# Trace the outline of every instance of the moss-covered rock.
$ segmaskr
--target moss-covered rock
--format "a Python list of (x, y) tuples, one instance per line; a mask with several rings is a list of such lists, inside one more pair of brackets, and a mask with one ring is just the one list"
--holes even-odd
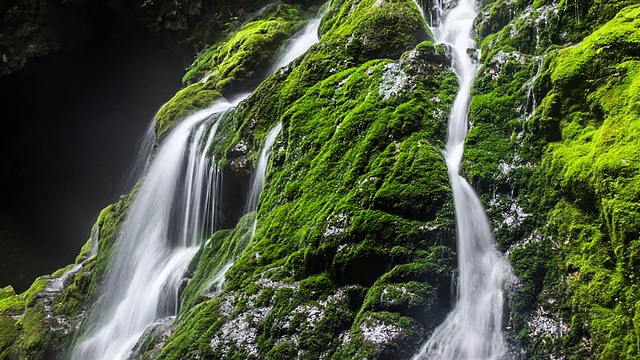
[[(41, 360), (64, 358), (68, 352), (74, 337), (91, 306), (99, 294), (101, 279), (108, 266), (115, 241), (120, 228), (123, 223), (132, 195), (123, 196), (119, 202), (109, 206), (102, 211), (94, 227), (96, 239), (90, 238), (80, 252), (75, 263), (46, 276), (38, 278), (28, 290), (21, 294), (15, 294), (11, 288), (0, 289), (0, 359)], [(92, 249), (96, 240), (99, 246), (97, 255), (90, 258)]]
[(166, 103), (156, 116), (156, 132), (158, 139), (187, 115), (210, 105), (223, 94), (230, 97), (244, 91), (251, 91), (267, 74), (267, 70), (282, 50), (286, 40), (302, 27), (306, 16), (300, 9), (290, 5), (280, 4), (267, 10), (264, 16), (246, 24), (229, 38), (209, 47), (193, 63), (182, 81), (187, 86)]
[[(271, 166), (257, 212), (257, 226), (253, 239), (246, 245), (249, 219), (242, 220), (232, 232), (219, 232), (205, 245), (194, 277), (182, 299), (197, 306), (186, 306), (159, 358), (256, 358), (279, 359), (292, 354), (304, 358), (351, 358), (355, 357), (408, 358), (449, 307), (449, 277), (454, 259), (450, 245), (452, 228), (452, 207), (444, 161), (440, 150), (445, 139), (447, 115), (457, 87), (445, 47), (419, 41), (429, 36), (412, 1), (333, 2), (321, 25), (322, 39), (307, 54), (270, 77), (220, 125), (213, 151), (226, 171), (240, 155), (254, 161), (264, 136), (277, 121), (283, 123), (281, 138), (274, 143)], [(207, 285), (227, 262), (231, 253), (240, 255), (226, 273), (227, 283), (221, 294), (214, 293)], [(406, 23), (392, 41), (386, 30), (390, 23), (401, 16)], [(393, 336), (376, 336), (380, 330), (393, 329)], [(248, 150), (240, 154), (236, 150), (240, 143)], [(247, 249), (237, 253), (238, 244)]]
[[(633, 280), (638, 275), (632, 255), (638, 241), (635, 186), (638, 174), (633, 159), (637, 153), (636, 129), (638, 86), (638, 43), (640, 27), (638, 6), (626, 7), (630, 2), (517, 2), (516, 10), (506, 17), (502, 2), (496, 1), (487, 5), (481, 22), (483, 31), (483, 65), (476, 82), (469, 116), (473, 126), (468, 136), (464, 172), (484, 195), (501, 248), (506, 251), (520, 280), (510, 301), (513, 343), (525, 349), (527, 358), (564, 357), (574, 359), (637, 358), (638, 340), (633, 323), (637, 293)], [(568, 47), (567, 41), (580, 42)]]
[[(408, 359), (451, 308), (450, 283), (455, 261), (453, 207), (441, 149), (445, 142), (447, 117), (457, 88), (446, 46), (430, 43), (432, 37), (412, 0), (338, 0), (330, 4), (320, 26), (321, 41), (309, 51), (259, 84), (253, 94), (222, 119), (211, 149), (228, 183), (233, 182), (236, 190), (245, 188), (267, 132), (280, 121), (284, 127), (273, 147), (266, 183), (256, 212), (227, 219), (228, 226), (207, 239), (189, 269), (190, 281), (181, 293), (181, 309), (176, 321), (151, 328), (134, 350), (141, 359), (289, 359)], [(494, 1), (485, 1), (476, 23), (481, 47), (480, 67), (469, 110), (470, 128), (462, 170), (486, 203), (500, 247), (509, 257), (519, 281), (509, 290), (509, 341), (525, 358), (634, 359), (640, 350), (640, 295), (636, 283), (640, 256), (640, 126), (640, 7), (631, 1)], [(97, 224), (100, 234), (98, 257), (87, 260), (80, 254), (81, 270), (60, 290), (51, 289), (52, 277), (39, 278), (28, 292), (17, 295), (10, 288), (0, 289), (0, 359), (40, 359), (64, 353), (96, 293), (131, 198), (125, 197), (102, 212)], [(194, 63), (184, 79), (187, 86), (159, 112), (155, 123), (160, 137), (189, 113), (256, 84), (284, 43), (310, 16), (299, 8), (281, 4), (245, 25), (232, 36), (207, 49)], [(53, 274), (58, 278), (72, 266)]]

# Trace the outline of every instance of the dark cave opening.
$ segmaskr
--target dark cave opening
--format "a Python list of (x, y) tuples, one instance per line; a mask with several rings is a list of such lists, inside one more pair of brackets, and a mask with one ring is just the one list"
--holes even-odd
[(180, 88), (180, 80), (184, 70), (181, 58), (171, 52), (138, 21), (122, 14), (103, 9), (90, 23), (87, 43), (73, 51), (30, 60), (24, 68), (14, 73), (0, 77), (0, 89), (4, 129), (0, 133), (1, 178), (0, 183), (0, 286), (12, 285), (18, 293), (25, 290), (37, 276), (48, 274), (73, 262), (81, 247), (89, 237), (92, 225), (102, 208), (118, 199), (119, 194), (129, 191), (132, 185), (127, 179), (127, 171), (133, 166), (138, 145), (158, 108)]

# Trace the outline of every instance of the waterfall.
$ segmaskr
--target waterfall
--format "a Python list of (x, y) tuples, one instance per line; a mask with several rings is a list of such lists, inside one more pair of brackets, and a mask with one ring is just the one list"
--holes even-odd
[(298, 57), (305, 53), (310, 47), (319, 41), (318, 30), (323, 15), (327, 12), (329, 7), (326, 5), (326, 9), (317, 17), (309, 21), (305, 27), (291, 39), (291, 44), (287, 49), (284, 54), (280, 57), (271, 70), (270, 73), (274, 73), (278, 69), (289, 64)]
[[(292, 38), (291, 44), (275, 63), (270, 72), (272, 74), (282, 67), (287, 66), (297, 58), (305, 53), (308, 49), (319, 41), (318, 30), (322, 17), (328, 10), (328, 5), (325, 10), (318, 16), (310, 21), (301, 31)], [(256, 169), (254, 173), (250, 191), (245, 209), (245, 213), (249, 213), (256, 210), (260, 194), (263, 188), (265, 178), (271, 150), (277, 136), (280, 132), (283, 124), (279, 123), (272, 128), (266, 137)], [(224, 287), (226, 272), (235, 264), (235, 258), (222, 267), (214, 276), (207, 288), (212, 290), (207, 293), (208, 296), (212, 296), (220, 292)], [(254, 236), (257, 224), (257, 215), (253, 222), (250, 238)]]
[(428, 340), (413, 359), (436, 359), (440, 360), (463, 359), (475, 360), (484, 359), (502, 359), (508, 357), (506, 341), (502, 331), (503, 313), (503, 288), (512, 275), (507, 261), (498, 253), (487, 216), (481, 202), (471, 186), (459, 173), (464, 150), (464, 143), (467, 133), (467, 118), (471, 88), (478, 69), (466, 51), (475, 46), (472, 35), (473, 23), (477, 13), (477, 4), (472, 0), (460, 0), (456, 7), (444, 13), (444, 17), (437, 27), (432, 28), (437, 41), (451, 46), (453, 53), (453, 69), (459, 80), (459, 89), (453, 104), (448, 124), (448, 136), (445, 151), (445, 158), (453, 194), (456, 221), (457, 237), (458, 270), (459, 278), (457, 293), (457, 302), (442, 324), (438, 326)]
[[(114, 360), (127, 359), (134, 347), (149, 327), (177, 314), (183, 277), (189, 263), (199, 248), (201, 239), (211, 231), (215, 222), (216, 196), (218, 192), (219, 174), (214, 160), (208, 157), (207, 152), (216, 133), (221, 117), (250, 94), (245, 94), (231, 101), (219, 100), (208, 108), (189, 115), (169, 133), (159, 148), (154, 159), (145, 169), (144, 180), (128, 212), (125, 224), (118, 238), (112, 258), (105, 276), (102, 290), (103, 294), (94, 307), (85, 324), (86, 329), (73, 348), (71, 358), (75, 360)], [(318, 41), (317, 31), (320, 21), (319, 17), (310, 22), (292, 42), (289, 48), (277, 62), (278, 66), (285, 66)], [(249, 196), (257, 199), (262, 186), (269, 151), (281, 127), (279, 123), (267, 136), (270, 145), (264, 145), (257, 174), (263, 171), (256, 195)], [(217, 287), (221, 288), (224, 281), (224, 274), (233, 263), (223, 266), (223, 272), (214, 278)], [(254, 179), (252, 195), (256, 188)]]
[[(164, 316), (175, 315), (177, 308), (177, 298), (182, 278), (189, 262), (197, 251), (205, 226), (205, 217), (215, 209), (214, 198), (205, 196), (204, 192), (210, 188), (215, 193), (217, 176), (210, 176), (217, 171), (212, 160), (207, 157), (205, 143), (210, 143), (217, 129), (217, 118), (235, 104), (225, 101), (218, 101), (213, 106), (190, 115), (168, 135), (149, 167), (143, 182), (128, 213), (125, 225), (119, 237), (115, 252), (105, 277), (104, 295), (94, 310), (90, 324), (95, 325), (75, 347), (72, 358), (80, 360), (101, 359), (108, 360), (125, 359), (149, 324)], [(210, 185), (208, 179), (212, 179), (214, 183)]]

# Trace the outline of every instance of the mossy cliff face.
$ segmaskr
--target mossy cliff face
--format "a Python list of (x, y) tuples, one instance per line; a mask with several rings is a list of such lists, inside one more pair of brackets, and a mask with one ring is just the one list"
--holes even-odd
[[(458, 85), (444, 47), (422, 41), (431, 37), (412, 1), (332, 2), (321, 24), (321, 40), (305, 55), (269, 78), (220, 125), (214, 150), (224, 172), (235, 173), (256, 160), (265, 135), (279, 121), (284, 130), (274, 145), (271, 164), (257, 214), (241, 220), (235, 230), (216, 233), (205, 245), (192, 281), (184, 292), (182, 312), (170, 337), (157, 339), (163, 344), (162, 350), (152, 354), (160, 359), (199, 358), (276, 359), (299, 356), (303, 358), (408, 358), (449, 309), (449, 276), (455, 259), (450, 246), (452, 227), (452, 204), (441, 150), (445, 136), (447, 115)], [(223, 293), (216, 293), (213, 280), (226, 265), (233, 261)], [(255, 234), (251, 237), (253, 216), (258, 216)]]
[(637, 358), (639, 341), (636, 306), (640, 293), (635, 283), (638, 272), (638, 163), (639, 74), (640, 8), (636, 1), (516, 2), (495, 1), (486, 5), (477, 21), (482, 47), (482, 67), (475, 86), (470, 112), (472, 126), (467, 143), (464, 171), (481, 192), (488, 207), (501, 248), (508, 253), (519, 280), (513, 290), (510, 306), (513, 344), (526, 354), (524, 358), (613, 359)]
[(210, 105), (223, 94), (227, 96), (234, 96), (243, 91), (249, 91), (256, 87), (259, 81), (268, 74), (264, 71), (273, 65), (271, 61), (283, 50), (284, 42), (304, 25), (305, 15), (298, 7), (284, 4), (280, 4), (264, 10), (263, 18), (247, 23), (227, 40), (213, 45), (193, 62), (183, 80), (186, 87), (175, 95), (159, 112), (156, 117), (156, 132), (159, 138), (187, 115)]

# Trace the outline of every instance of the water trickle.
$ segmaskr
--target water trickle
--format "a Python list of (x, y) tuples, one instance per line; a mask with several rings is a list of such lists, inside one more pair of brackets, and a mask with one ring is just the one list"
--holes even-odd
[[(278, 135), (282, 129), (282, 123), (278, 123), (271, 129), (265, 138), (264, 143), (256, 169), (253, 176), (252, 184), (245, 209), (245, 214), (256, 211), (260, 195), (262, 191), (272, 148)], [(205, 288), (210, 289), (206, 296), (212, 296), (222, 291), (224, 287), (226, 272), (234, 265), (235, 258), (219, 270), (211, 280), (209, 285)], [(257, 224), (257, 214), (254, 219), (248, 241), (251, 241), (255, 233)]]
[(457, 302), (443, 323), (438, 326), (428, 340), (414, 357), (414, 360), (425, 359), (449, 360), (454, 359), (502, 359), (508, 356), (507, 346), (502, 329), (503, 305), (503, 288), (512, 275), (508, 263), (497, 251), (488, 219), (481, 202), (471, 186), (459, 173), (464, 150), (464, 143), (467, 133), (467, 117), (471, 89), (477, 70), (477, 66), (468, 54), (467, 50), (475, 47), (472, 35), (473, 23), (477, 13), (477, 4), (471, 0), (460, 0), (456, 7), (444, 12), (442, 21), (432, 29), (438, 43), (447, 43), (452, 49), (454, 69), (459, 81), (459, 89), (453, 104), (448, 125), (448, 136), (445, 151), (445, 158), (451, 183), (454, 200), (457, 235), (458, 273)]
[(75, 276), (88, 260), (92, 259), (96, 255), (98, 251), (99, 228), (98, 224), (94, 224), (91, 234), (90, 241), (90, 248), (88, 253), (85, 258), (80, 262), (76, 264), (60, 276), (52, 280), (49, 285), (49, 290), (54, 291), (60, 291), (64, 289), (65, 282), (72, 276)]
[(307, 25), (297, 34), (291, 39), (291, 44), (274, 65), (270, 73), (274, 73), (278, 69), (289, 64), (294, 60), (306, 52), (308, 49), (319, 41), (318, 30), (322, 17), (328, 10), (328, 5), (324, 11), (317, 17), (309, 21)]
[(211, 290), (203, 295), (210, 297), (213, 297), (219, 293), (223, 290), (226, 278), (225, 277), (227, 272), (233, 265), (235, 261), (231, 261), (223, 266), (209, 282), (206, 287)]
[(523, 86), (526, 92), (526, 102), (523, 111), (524, 119), (529, 120), (535, 115), (537, 108), (537, 101), (535, 92), (533, 88), (536, 80), (538, 79), (542, 72), (544, 59), (546, 58), (546, 55), (541, 55), (534, 58), (537, 64), (537, 68), (536, 72), (533, 77), (524, 83)]
[(278, 123), (271, 129), (265, 138), (264, 143), (256, 169), (253, 178), (252, 185), (246, 208), (246, 213), (256, 210), (260, 194), (262, 190), (269, 160), (272, 148), (278, 135), (282, 129), (282, 123)]

